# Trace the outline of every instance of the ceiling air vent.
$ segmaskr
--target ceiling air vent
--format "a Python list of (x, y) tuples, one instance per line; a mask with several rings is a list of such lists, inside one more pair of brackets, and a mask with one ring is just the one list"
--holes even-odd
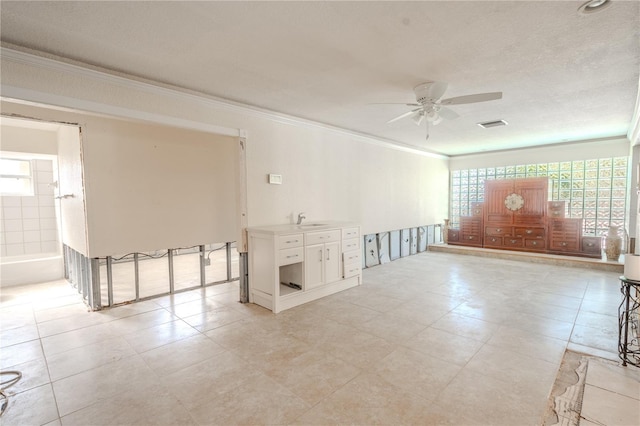
[(502, 120), (499, 120), (495, 121), (491, 121), (479, 123), (477, 123), (480, 127), (485, 128), (489, 128), (493, 127), (504, 126), (508, 124), (506, 121)]

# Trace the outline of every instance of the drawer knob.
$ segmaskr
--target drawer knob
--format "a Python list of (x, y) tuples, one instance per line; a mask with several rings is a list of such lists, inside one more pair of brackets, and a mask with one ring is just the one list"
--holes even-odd
[(511, 240), (511, 243), (514, 244), (518, 241), (516, 240)]
[(537, 241), (533, 241), (532, 244), (533, 246), (537, 246)]
[(592, 247), (596, 244), (592, 243), (588, 243), (587, 245), (588, 247)]
[(531, 230), (526, 230), (527, 235), (528, 234), (532, 234), (534, 232)]
[(561, 245), (563, 246), (567, 246), (567, 243), (566, 242), (562, 242)]
[(498, 229), (497, 227), (496, 232), (501, 232), (502, 231), (499, 227)]

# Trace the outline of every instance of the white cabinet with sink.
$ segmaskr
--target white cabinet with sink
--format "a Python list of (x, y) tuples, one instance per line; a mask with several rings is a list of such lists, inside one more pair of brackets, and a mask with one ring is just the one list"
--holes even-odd
[(267, 308), (275, 313), (361, 284), (360, 233), (359, 225), (337, 221), (297, 225), (282, 225), (248, 228), (249, 293), (249, 301)]

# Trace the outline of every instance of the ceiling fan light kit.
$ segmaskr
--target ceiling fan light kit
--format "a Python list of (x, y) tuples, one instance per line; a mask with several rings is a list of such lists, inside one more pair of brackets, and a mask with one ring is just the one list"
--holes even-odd
[(427, 128), (426, 138), (429, 139), (429, 123), (436, 125), (446, 119), (452, 120), (459, 117), (458, 113), (442, 105), (460, 105), (502, 99), (502, 92), (496, 92), (484, 93), (441, 99), (448, 87), (448, 83), (444, 82), (428, 81), (414, 87), (414, 92), (416, 99), (416, 103), (407, 103), (406, 106), (413, 107), (418, 107), (413, 109), (387, 121), (387, 124), (409, 117), (413, 120), (415, 124), (420, 125), (426, 118)]

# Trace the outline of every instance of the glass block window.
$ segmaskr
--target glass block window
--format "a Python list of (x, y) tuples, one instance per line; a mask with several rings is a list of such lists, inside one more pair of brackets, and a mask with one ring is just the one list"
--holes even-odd
[(549, 176), (549, 201), (565, 201), (567, 218), (583, 218), (583, 234), (597, 236), (606, 234), (610, 225), (618, 226), (622, 229), (626, 229), (627, 218), (626, 214), (627, 190), (629, 184), (628, 173), (628, 157), (598, 159), (523, 165), (477, 169), (457, 170), (451, 171), (450, 218), (452, 228), (459, 228), (460, 216), (469, 216), (471, 203), (484, 201), (484, 181), (492, 179), (506, 179)]
[(30, 160), (7, 158), (0, 158), (0, 195), (5, 196), (34, 196), (31, 161)]

